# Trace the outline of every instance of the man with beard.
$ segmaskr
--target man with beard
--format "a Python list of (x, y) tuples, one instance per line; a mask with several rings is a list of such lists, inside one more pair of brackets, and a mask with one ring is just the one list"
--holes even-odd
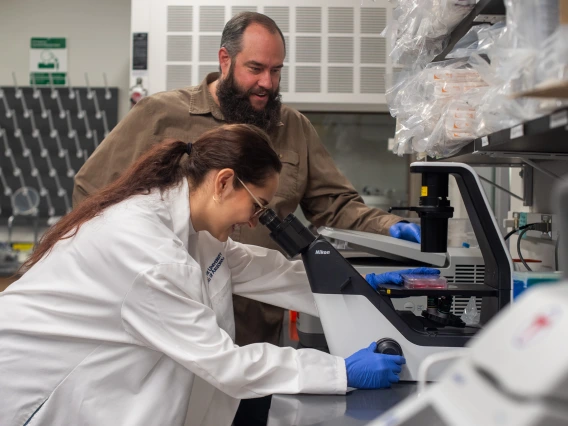
[[(211, 73), (199, 86), (159, 93), (141, 100), (121, 122), (116, 126), (77, 174), (73, 196), (75, 205), (85, 197), (114, 180), (134, 161), (152, 145), (170, 137), (188, 142), (196, 140), (203, 132), (224, 123), (244, 123), (256, 125), (269, 133), (273, 146), (283, 164), (279, 188), (270, 206), (281, 218), (293, 212), (300, 204), (307, 219), (316, 226), (327, 226), (380, 233), (415, 241), (419, 241), (419, 228), (381, 210), (367, 207), (349, 181), (339, 172), (308, 119), (297, 111), (281, 104), (279, 91), (280, 73), (286, 53), (284, 37), (274, 21), (263, 14), (244, 12), (233, 17), (224, 28), (219, 53), (220, 73)], [(279, 344), (283, 318), (283, 309), (235, 296), (234, 305), (236, 328), (236, 344), (243, 345), (259, 342)], [(266, 424), (270, 398), (242, 401), (234, 424), (251, 426)], [(239, 242), (277, 249), (265, 227), (243, 227), (235, 230), (231, 238)]]

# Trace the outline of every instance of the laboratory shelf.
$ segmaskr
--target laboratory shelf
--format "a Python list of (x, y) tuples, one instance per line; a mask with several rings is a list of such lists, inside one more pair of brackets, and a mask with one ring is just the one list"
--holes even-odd
[(472, 10), (456, 27), (451, 33), (448, 40), (448, 44), (440, 54), (434, 58), (433, 62), (441, 61), (445, 59), (447, 54), (452, 50), (455, 45), (469, 30), (474, 25), (484, 23), (490, 23), (492, 24), (504, 19), (505, 15), (505, 8), (503, 0), (480, 0)]
[(492, 287), (482, 284), (471, 284), (462, 283), (458, 284), (448, 284), (448, 289), (408, 289), (403, 287), (391, 285), (383, 285), (378, 287), (378, 292), (383, 295), (396, 298), (400, 297), (421, 296), (465, 296), (494, 297), (498, 296), (498, 291)]
[(568, 160), (568, 108), (563, 108), (553, 113), (483, 137), (476, 139), (467, 145), (455, 155), (441, 159), (429, 158), (429, 161), (456, 162), (463, 162), (468, 164), (477, 165), (497, 166), (501, 165), (508, 166), (523, 165), (523, 159), (542, 160)]

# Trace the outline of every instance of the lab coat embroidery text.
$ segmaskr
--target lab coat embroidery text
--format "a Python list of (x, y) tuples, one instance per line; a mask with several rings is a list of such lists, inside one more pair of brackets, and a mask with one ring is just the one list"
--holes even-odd
[(225, 259), (224, 256), (223, 257), (221, 253), (219, 253), (213, 262), (207, 269), (206, 273), (207, 277), (207, 281), (210, 282), (213, 277), (213, 276), (222, 264)]

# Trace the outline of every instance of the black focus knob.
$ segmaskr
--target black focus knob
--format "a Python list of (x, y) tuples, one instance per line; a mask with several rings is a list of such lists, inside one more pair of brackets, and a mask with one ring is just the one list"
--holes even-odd
[(394, 340), (390, 338), (384, 338), (377, 341), (377, 347), (375, 351), (377, 353), (385, 354), (390, 355), (397, 355), (402, 356), (403, 354), (401, 346)]

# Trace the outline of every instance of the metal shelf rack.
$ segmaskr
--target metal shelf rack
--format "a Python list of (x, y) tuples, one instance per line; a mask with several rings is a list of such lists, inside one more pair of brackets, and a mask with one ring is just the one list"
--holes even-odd
[(568, 108), (564, 108), (553, 113), (477, 139), (468, 144), (458, 153), (450, 157), (439, 159), (430, 158), (431, 161), (462, 162), (474, 165), (499, 166), (519, 166), (527, 162), (526, 160), (568, 160)]

